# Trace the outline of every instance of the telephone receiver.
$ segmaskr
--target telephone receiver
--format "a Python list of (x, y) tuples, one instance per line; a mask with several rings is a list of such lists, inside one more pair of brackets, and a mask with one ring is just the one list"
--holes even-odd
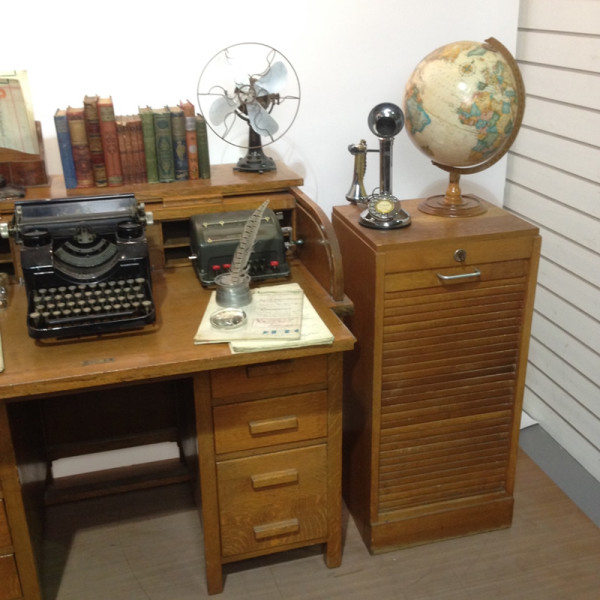
[[(353, 181), (345, 199), (355, 204), (367, 204), (367, 209), (361, 214), (360, 223), (365, 226), (374, 228), (387, 229), (402, 227), (410, 224), (410, 217), (400, 206), (400, 201), (392, 194), (392, 174), (393, 142), (395, 137), (404, 128), (404, 115), (402, 111), (396, 104), (385, 102), (377, 105), (371, 110), (368, 116), (368, 125), (372, 133), (379, 138), (379, 150), (368, 149), (366, 141), (362, 140), (357, 144), (352, 144), (347, 148), (354, 157)], [(379, 152), (380, 156), (379, 167), (379, 175), (380, 183), (377, 193), (367, 194), (364, 185), (364, 178), (366, 171), (366, 152)]]

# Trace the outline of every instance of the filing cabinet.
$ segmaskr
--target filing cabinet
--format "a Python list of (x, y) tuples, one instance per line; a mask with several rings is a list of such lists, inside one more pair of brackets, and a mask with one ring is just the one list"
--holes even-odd
[(350, 205), (334, 208), (332, 221), (342, 251), (346, 291), (356, 308), (347, 323), (358, 340), (354, 350), (345, 356), (344, 419), (344, 497), (370, 551), (377, 552), (508, 526), (512, 519), (515, 463), (540, 243), (537, 228), (491, 204), (484, 215), (465, 218), (447, 218), (419, 213), (417, 199), (401, 202), (412, 218), (411, 226), (393, 231), (370, 230), (359, 225), (360, 207)]

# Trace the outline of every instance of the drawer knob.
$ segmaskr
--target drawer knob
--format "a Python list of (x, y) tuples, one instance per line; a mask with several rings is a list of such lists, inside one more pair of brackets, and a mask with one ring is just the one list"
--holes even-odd
[(283, 521), (254, 526), (254, 534), (257, 541), (263, 540), (271, 537), (296, 533), (299, 531), (299, 523), (298, 519), (294, 518)]
[(298, 419), (296, 415), (289, 415), (275, 418), (258, 420), (249, 422), (249, 426), (250, 434), (254, 436), (259, 435), (289, 430), (298, 428)]
[(251, 476), (251, 480), (253, 489), (258, 490), (266, 488), (288, 484), (294, 484), (298, 483), (299, 477), (298, 470), (293, 468), (284, 470), (254, 475)]

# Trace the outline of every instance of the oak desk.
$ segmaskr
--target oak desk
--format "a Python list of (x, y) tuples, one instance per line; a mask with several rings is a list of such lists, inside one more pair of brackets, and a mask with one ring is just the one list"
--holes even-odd
[[(326, 544), (326, 565), (334, 567), (341, 562), (341, 416), (342, 352), (352, 348), (355, 339), (336, 314), (350, 306), (343, 296), (337, 243), (319, 209), (294, 186), (302, 181), (283, 168), (276, 174), (260, 180), (217, 169), (214, 183), (224, 179), (218, 190), (208, 183), (164, 187), (164, 197), (150, 202), (159, 216), (158, 227), (162, 229), (174, 219), (184, 221), (208, 199), (214, 211), (256, 205), (267, 190), (275, 207), (288, 212), (293, 235), (305, 241), (298, 256), (291, 256), (292, 280), (299, 282), (335, 338), (331, 345), (255, 353), (231, 354), (226, 344), (194, 345), (192, 340), (209, 298), (190, 266), (172, 266), (167, 259), (154, 267), (153, 284), (157, 323), (137, 332), (63, 341), (36, 341), (27, 336), (25, 290), (20, 284), (10, 285), (9, 308), (0, 312), (5, 369), (0, 375), (0, 600), (41, 600), (38, 567), (45, 505), (189, 479), (203, 518), (208, 592), (217, 594), (223, 587), (222, 564), (311, 544)], [(176, 442), (181, 457), (148, 465), (56, 479), (52, 475), (53, 459), (164, 441)], [(150, 237), (160, 259), (162, 235)], [(19, 274), (18, 258), (13, 247), (11, 254)]]

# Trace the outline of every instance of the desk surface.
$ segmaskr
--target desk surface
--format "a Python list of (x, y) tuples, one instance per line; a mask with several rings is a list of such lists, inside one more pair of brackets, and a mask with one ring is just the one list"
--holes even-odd
[(0, 399), (23, 399), (73, 390), (84, 390), (144, 380), (176, 377), (207, 370), (261, 362), (348, 350), (354, 345), (354, 337), (334, 313), (320, 302), (317, 290), (300, 265), (292, 265), (293, 279), (300, 284), (335, 338), (333, 345), (316, 346), (278, 351), (232, 354), (227, 344), (194, 345), (193, 338), (209, 298), (209, 291), (202, 288), (192, 267), (182, 267), (153, 273), (154, 298), (157, 310), (157, 322), (139, 331), (59, 341), (39, 341), (28, 337), (26, 325), (26, 296), (24, 286), (12, 286), (8, 308), (0, 312), (0, 329), (2, 336), (5, 370), (0, 376)]

